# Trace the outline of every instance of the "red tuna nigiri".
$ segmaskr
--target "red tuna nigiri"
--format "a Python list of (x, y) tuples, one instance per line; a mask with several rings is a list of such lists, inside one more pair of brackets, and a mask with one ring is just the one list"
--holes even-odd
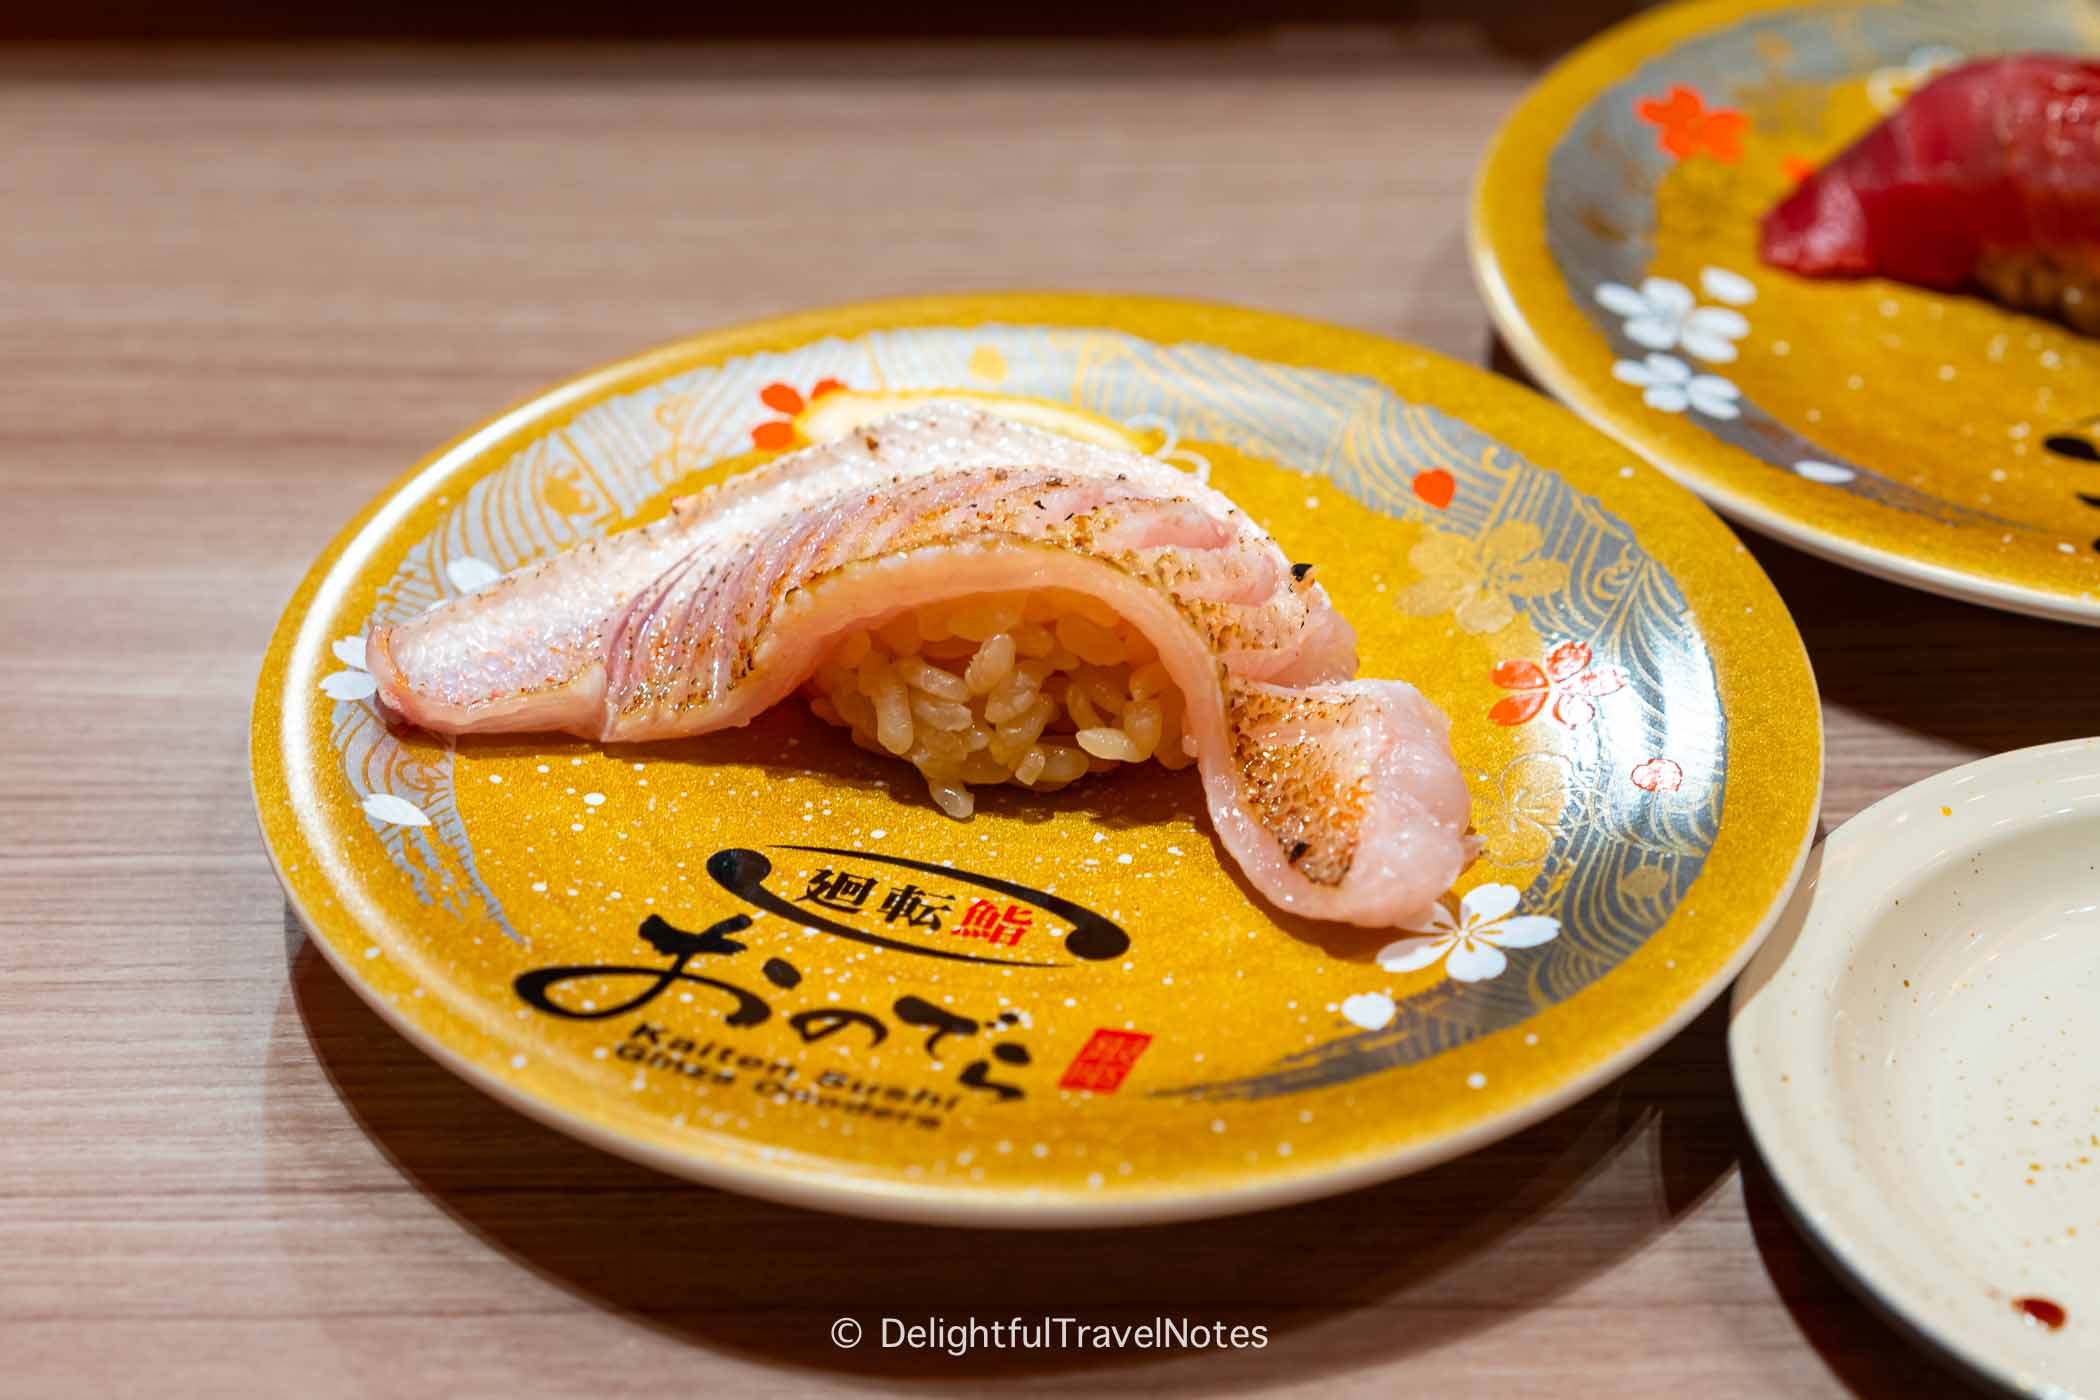
[(1763, 219), (1760, 253), (1767, 263), (1811, 277), (1879, 276), (1943, 291), (1973, 284), (2015, 308), (2061, 316), (2082, 331), (2100, 334), (2100, 64), (2046, 54), (1977, 61), (1945, 73), (1921, 88), (1897, 111), (1804, 182)]

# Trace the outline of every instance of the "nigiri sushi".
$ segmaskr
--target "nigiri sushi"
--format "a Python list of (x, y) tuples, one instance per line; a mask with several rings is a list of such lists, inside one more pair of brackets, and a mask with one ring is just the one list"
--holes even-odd
[(381, 702), (411, 723), (442, 733), (560, 731), (609, 742), (658, 740), (736, 727), (802, 688), (816, 714), (871, 751), (909, 761), (950, 816), (971, 815), (971, 786), (1011, 783), (1043, 792), (1128, 763), (1197, 764), (1214, 828), (1253, 886), (1279, 905), (1310, 917), (1386, 926), (1421, 913), (1473, 859), (1468, 796), (1441, 711), (1404, 681), (1355, 680), (1355, 635), (1318, 582), (1222, 494), (1174, 466), (937, 402), (791, 454), (674, 504), (669, 517), (538, 562), (367, 637), (367, 659)]
[(1764, 217), (1760, 255), (1772, 265), (1813, 277), (1879, 276), (1941, 291), (1973, 285), (2013, 308), (2059, 316), (2086, 334), (2100, 332), (2100, 64), (2064, 57), (2031, 54), (1970, 63), (1940, 75), (1915, 92), (1903, 106), (1800, 185)]

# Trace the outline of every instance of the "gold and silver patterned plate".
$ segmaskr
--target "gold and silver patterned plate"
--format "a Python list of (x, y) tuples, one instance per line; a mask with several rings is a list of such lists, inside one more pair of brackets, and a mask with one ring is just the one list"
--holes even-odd
[[(1696, 499), (1563, 411), (1503, 380), (1403, 345), (1313, 323), (1220, 307), (1116, 297), (1018, 295), (935, 298), (822, 311), (703, 336), (579, 378), (479, 428), (409, 472), (342, 532), (292, 599), (265, 661), (254, 712), (253, 771), (261, 827), (294, 907), (337, 970), (401, 1032), (470, 1081), (557, 1128), (664, 1170), (767, 1197), (875, 1216), (1027, 1225), (1131, 1223), (1261, 1208), (1419, 1169), (1508, 1133), (1602, 1082), (1695, 1014), (1741, 965), (1794, 882), (1818, 809), (1821, 739), (1814, 683), (1791, 619), (1751, 557)], [(1486, 854), (1424, 928), (1374, 931), (1296, 921), (1260, 902), (1215, 843), (1194, 772), (1132, 772), (1049, 796), (982, 788), (973, 820), (947, 819), (903, 766), (869, 756), (792, 702), (737, 733), (623, 748), (552, 737), (444, 740), (388, 724), (361, 669), (361, 634), (518, 566), (653, 516), (673, 497), (930, 393), (967, 396), (1042, 425), (1153, 454), (1209, 477), (1320, 574), (1359, 632), (1365, 674), (1410, 677), (1450, 714)]]
[(1715, 0), (1666, 6), (1606, 32), (1551, 71), (1507, 123), (1477, 181), (1470, 227), (1476, 272), (1499, 329), (1519, 361), (1555, 395), (1738, 520), (1841, 563), (1917, 587), (2021, 612), (2100, 625), (2100, 345), (2064, 327), (1969, 296), (1926, 291), (1883, 280), (1816, 281), (1764, 266), (1756, 255), (1759, 220), (1794, 184), (1871, 127), (1931, 75), (1968, 57), (2019, 51), (2100, 51), (2100, 14), (2082, 0), (1918, 0), (1904, 4)]

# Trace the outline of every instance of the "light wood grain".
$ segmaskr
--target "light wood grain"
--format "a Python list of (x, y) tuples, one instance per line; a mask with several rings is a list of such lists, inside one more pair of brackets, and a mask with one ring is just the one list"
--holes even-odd
[[(473, 51), (14, 53), (0, 71), (0, 1037), (0, 1390), (9, 1394), (480, 1395), (1048, 1390), (1639, 1397), (1945, 1393), (1949, 1386), (1802, 1249), (1746, 1149), (1713, 1013), (1611, 1089), (1512, 1141), (1418, 1179), (1252, 1219), (1121, 1234), (1026, 1237), (861, 1224), (754, 1203), (673, 1182), (577, 1146), (477, 1096), (384, 1029), (290, 928), (249, 814), (245, 719), (264, 639), (305, 565), (353, 510), (430, 447), (552, 379), (693, 329), (811, 304), (927, 289), (1072, 285), (1229, 299), (1332, 319), (1485, 361), (1491, 341), (1463, 264), (1463, 193), (1495, 123), (1536, 69), (1455, 30), (1173, 45)], [(1802, 624), (1823, 682), (1830, 741), (1826, 821), (1957, 760), (2094, 729), (2090, 636), (1907, 593), (1759, 544)], [(1116, 1322), (1168, 1312), (1267, 1324), (1269, 1348), (1236, 1354), (968, 1356), (836, 1351), (825, 1332), (836, 1315), (1038, 1313)]]

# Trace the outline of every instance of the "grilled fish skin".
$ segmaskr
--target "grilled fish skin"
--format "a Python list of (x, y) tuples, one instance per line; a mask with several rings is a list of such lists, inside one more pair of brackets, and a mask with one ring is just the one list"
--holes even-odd
[(1224, 495), (1165, 463), (1044, 432), (974, 409), (934, 403), (774, 461), (675, 505), (667, 518), (523, 567), (483, 589), (371, 633), (366, 655), (383, 703), (410, 722), (441, 733), (560, 731), (612, 743), (678, 738), (741, 725), (801, 687), (842, 634), (963, 595), (1055, 589), (1099, 599), (1149, 640), (1185, 701), (1184, 746), (1200, 767), (1207, 804), (1221, 839), (1257, 889), (1280, 906), (1311, 917), (1387, 926), (1421, 913), (1472, 860), (1467, 797), (1441, 712), (1405, 682), (1356, 681), (1355, 635), (1324, 592)]

